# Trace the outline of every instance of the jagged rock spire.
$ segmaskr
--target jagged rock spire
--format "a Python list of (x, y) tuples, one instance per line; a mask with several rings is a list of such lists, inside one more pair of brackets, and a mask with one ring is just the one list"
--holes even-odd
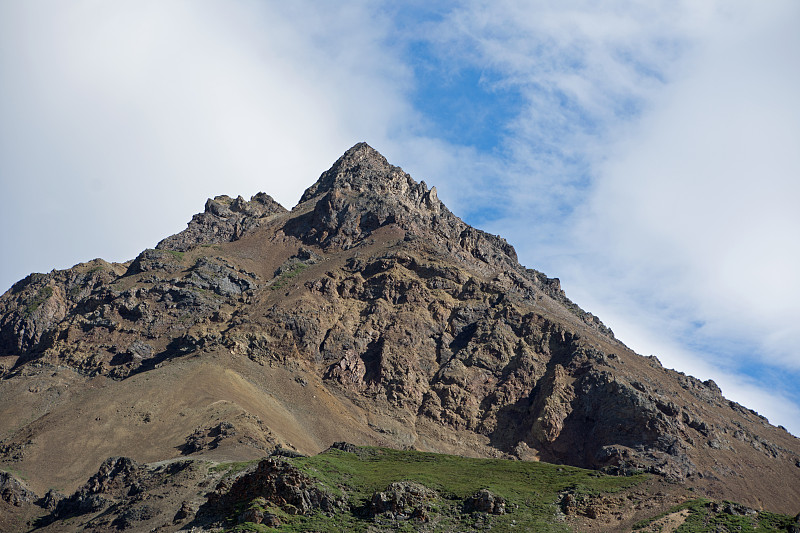
[[(406, 194), (412, 190), (418, 189), (420, 184), (416, 182), (399, 167), (389, 164), (385, 157), (365, 142), (360, 142), (349, 149), (326, 171), (322, 174), (315, 184), (307, 189), (300, 200), (300, 204), (334, 190), (370, 191), (380, 194)], [(423, 184), (423, 188), (427, 193), (427, 188)]]
[(273, 215), (284, 213), (288, 211), (267, 194), (260, 192), (247, 201), (240, 196), (234, 199), (226, 195), (221, 195), (207, 200), (204, 211), (193, 216), (186, 230), (166, 238), (159, 242), (156, 248), (183, 252), (203, 244), (212, 244), (237, 240), (247, 233), (259, 227), (267, 219)]
[(424, 181), (417, 182), (399, 167), (391, 165), (384, 156), (366, 143), (362, 142), (350, 147), (303, 195), (297, 207), (313, 202), (314, 208), (287, 225), (285, 232), (299, 237), (309, 244), (317, 244), (327, 247), (332, 245), (347, 249), (355, 245), (382, 225), (395, 224), (411, 235), (424, 235), (442, 248), (457, 253), (467, 252), (468, 256), (504, 269), (519, 267), (514, 249), (503, 239), (472, 228), (450, 212), (439, 199), (435, 187), (428, 188)]

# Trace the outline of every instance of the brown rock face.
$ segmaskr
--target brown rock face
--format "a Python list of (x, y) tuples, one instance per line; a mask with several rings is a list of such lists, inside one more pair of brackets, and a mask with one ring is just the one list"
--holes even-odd
[(734, 499), (756, 507), (791, 512), (800, 492), (800, 442), (747, 408), (725, 400), (717, 386), (661, 367), (656, 359), (635, 355), (597, 318), (568, 300), (556, 279), (519, 265), (513, 247), (503, 239), (468, 226), (439, 202), (434, 188), (418, 183), (363, 142), (350, 149), (304, 193), (299, 204), (289, 212), (261, 193), (249, 201), (218, 196), (180, 232), (122, 266), (97, 260), (67, 270), (29, 276), (0, 298), (0, 355), (10, 361), (0, 382), (0, 463), (26, 472), (40, 494), (53, 484), (74, 490), (111, 454), (147, 462), (189, 454), (217, 453), (250, 459), (276, 443), (307, 453), (319, 452), (337, 440), (472, 455), (538, 459), (623, 473), (645, 470), (688, 484), (713, 497)]

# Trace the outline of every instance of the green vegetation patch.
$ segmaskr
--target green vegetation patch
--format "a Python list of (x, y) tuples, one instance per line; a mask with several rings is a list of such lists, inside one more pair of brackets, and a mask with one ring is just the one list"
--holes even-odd
[[(345, 502), (341, 509), (333, 512), (302, 515), (282, 509), (260, 497), (242, 503), (229, 519), (230, 531), (303, 531), (336, 532), (427, 531), (564, 532), (571, 531), (558, 507), (566, 492), (579, 501), (628, 489), (645, 481), (650, 475), (641, 474), (625, 477), (610, 476), (591, 470), (543, 463), (493, 459), (478, 459), (414, 451), (405, 451), (373, 447), (358, 447), (354, 453), (334, 448), (313, 457), (283, 458), (314, 480), (318, 488)], [(790, 531), (794, 517), (752, 510), (731, 502), (715, 502), (702, 498), (685, 502), (660, 515), (636, 524), (634, 530), (644, 529), (668, 514), (688, 510), (687, 520), (676, 530), (680, 533), (709, 532), (744, 532), (761, 533)], [(415, 481), (436, 492), (436, 496), (425, 500), (425, 520), (382, 514), (372, 517), (370, 503), (375, 493), (386, 491), (393, 482)], [(496, 515), (482, 512), (465, 512), (464, 501), (484, 488), (505, 501), (505, 513)], [(277, 518), (281, 525), (276, 528), (250, 522), (236, 524), (241, 514), (247, 509), (258, 509)], [(227, 469), (228, 474), (243, 470), (252, 462), (226, 463), (213, 467), (212, 471)]]
[(227, 475), (233, 475), (238, 473), (250, 466), (259, 462), (261, 460), (249, 460), (251, 461), (229, 462), (220, 463), (210, 467), (207, 471), (211, 474), (223, 472)]
[(234, 527), (231, 531), (238, 532), (243, 531), (247, 532), (266, 533), (270, 533), (276, 531), (276, 529), (265, 525), (246, 522), (247, 523), (240, 524)]
[(304, 271), (308, 266), (307, 264), (300, 262), (291, 268), (291, 269), (280, 274), (273, 284), (269, 287), (273, 290), (277, 290), (282, 288), (286, 286), (290, 280), (298, 275)]
[(26, 316), (31, 314), (37, 310), (47, 299), (51, 297), (53, 293), (53, 289), (49, 285), (41, 288), (31, 300), (27, 304), (25, 308), (25, 312)]
[(177, 260), (177, 261), (182, 262), (184, 258), (185, 252), (178, 251), (172, 250), (166, 250), (171, 256)]
[(684, 510), (688, 510), (689, 514), (683, 524), (676, 529), (676, 533), (738, 532), (745, 533), (777, 533), (790, 531), (790, 527), (794, 522), (794, 517), (762, 511), (758, 512), (737, 504), (730, 502), (717, 503), (703, 498), (699, 498), (682, 503), (659, 515), (635, 524), (633, 530), (639, 530), (644, 529), (654, 522), (670, 514)]
[(789, 527), (795, 521), (792, 517), (772, 513), (751, 511), (747, 513), (743, 512), (743, 507), (730, 502), (716, 503), (699, 500), (694, 500), (687, 508), (691, 511), (686, 520), (676, 531), (680, 533), (723, 532), (759, 533), (780, 532), (790, 531)]
[[(319, 487), (334, 495), (346, 497), (349, 509), (328, 516), (322, 513), (311, 516), (284, 516), (279, 531), (373, 531), (380, 530), (403, 531), (570, 531), (566, 524), (557, 520), (559, 501), (563, 492), (570, 491), (576, 495), (594, 495), (619, 491), (643, 482), (649, 476), (614, 477), (579, 468), (541, 463), (494, 459), (477, 459), (414, 451), (403, 451), (384, 448), (362, 447), (357, 454), (333, 449), (312, 457), (286, 459), (314, 479)], [(388, 523), (382, 518), (377, 523), (365, 512), (374, 493), (385, 491), (390, 484), (399, 481), (414, 481), (436, 491), (439, 497), (429, 502), (428, 521), (404, 520)], [(483, 488), (506, 501), (506, 514), (466, 513), (463, 509), (464, 500)], [(255, 528), (256, 524), (240, 524), (237, 529)], [(274, 529), (248, 529), (252, 531), (274, 531)]]

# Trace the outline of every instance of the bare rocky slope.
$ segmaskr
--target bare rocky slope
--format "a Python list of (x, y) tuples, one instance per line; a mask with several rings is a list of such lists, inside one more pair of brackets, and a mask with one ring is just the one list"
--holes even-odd
[(298, 205), (289, 212), (262, 192), (248, 201), (221, 196), (211, 199), (183, 232), (167, 238), (126, 264), (97, 259), (66, 270), (27, 276), (0, 298), (0, 467), (23, 479), (29, 499), (77, 491), (109, 457), (125, 456), (146, 463), (201, 457), (211, 460), (245, 460), (263, 456), (278, 446), (307, 454), (317, 453), (338, 441), (486, 457), (505, 457), (561, 463), (621, 474), (645, 471), (717, 499), (733, 499), (756, 508), (795, 514), (800, 496), (800, 440), (747, 408), (725, 399), (716, 385), (662, 367), (655, 357), (641, 357), (630, 350), (596, 317), (569, 301), (556, 279), (519, 265), (514, 248), (501, 238), (468, 226), (442, 204), (434, 189), (416, 181), (363, 142), (350, 149), (305, 192)]

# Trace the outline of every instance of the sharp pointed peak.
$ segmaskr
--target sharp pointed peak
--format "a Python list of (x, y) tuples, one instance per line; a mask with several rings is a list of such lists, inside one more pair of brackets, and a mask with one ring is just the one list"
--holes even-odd
[(416, 182), (400, 168), (390, 164), (382, 154), (365, 142), (359, 142), (350, 148), (326, 171), (322, 173), (317, 182), (307, 189), (300, 200), (300, 204), (335, 189), (363, 191), (369, 190), (381, 193), (398, 192), (404, 192), (411, 186), (415, 186)]
[(343, 160), (348, 161), (366, 159), (370, 159), (388, 163), (382, 154), (367, 143), (362, 141), (362, 142), (357, 143), (347, 150), (345, 152), (339, 159), (339, 162)]

